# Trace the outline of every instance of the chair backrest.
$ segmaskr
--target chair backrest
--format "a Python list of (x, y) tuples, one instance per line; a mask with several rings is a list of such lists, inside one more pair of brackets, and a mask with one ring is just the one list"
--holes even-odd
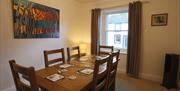
[[(45, 67), (49, 67), (52, 63), (53, 64), (60, 62), (65, 63), (64, 49), (65, 48), (60, 48), (62, 49), (49, 50), (45, 50), (44, 53)], [(56, 53), (61, 53), (61, 57), (57, 57), (59, 58), (49, 60), (48, 56), (54, 54), (58, 54)]]
[[(9, 62), (10, 66), (14, 81), (16, 88), (17, 91), (39, 91), (38, 86), (36, 80), (35, 74), (35, 70), (34, 67), (24, 67), (19, 65), (15, 63), (15, 60), (10, 60)], [(22, 82), (22, 80), (20, 78), (20, 74), (28, 78), (28, 80), (30, 84), (28, 85)]]
[(108, 85), (108, 90), (111, 85), (115, 85), (115, 81), (117, 69), (118, 63), (120, 59), (119, 60), (120, 50), (119, 50), (115, 52), (112, 52), (111, 56), (110, 67), (109, 69), (108, 82), (109, 80)]
[(101, 91), (99, 90), (104, 91), (108, 90), (107, 89), (108, 83), (108, 76), (109, 70), (110, 64), (109, 66), (110, 61), (110, 57), (112, 56), (108, 55), (107, 56), (100, 59), (96, 59), (95, 64), (93, 76), (93, 80), (92, 91)]
[(114, 51), (114, 47), (112, 46), (100, 45), (99, 46), (99, 54), (108, 54)]
[(68, 47), (67, 50), (68, 61), (70, 61), (74, 58), (75, 59), (80, 58), (81, 54), (80, 53), (80, 47), (78, 46), (74, 46), (76, 47)]

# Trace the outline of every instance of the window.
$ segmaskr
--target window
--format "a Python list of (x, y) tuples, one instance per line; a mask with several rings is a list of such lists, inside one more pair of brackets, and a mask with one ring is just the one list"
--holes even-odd
[(102, 13), (103, 18), (102, 19), (102, 24), (100, 36), (101, 37), (100, 42), (101, 44), (105, 44), (110, 46), (114, 46), (116, 50), (117, 49), (120, 49), (122, 53), (127, 53), (128, 37), (128, 12), (127, 10), (122, 12), (123, 11), (112, 12), (112, 13), (110, 12)]

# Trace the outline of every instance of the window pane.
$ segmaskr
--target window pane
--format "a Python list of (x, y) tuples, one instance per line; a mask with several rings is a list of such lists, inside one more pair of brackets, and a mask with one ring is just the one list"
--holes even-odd
[(106, 30), (115, 30), (115, 24), (108, 24), (108, 29)]
[(121, 26), (121, 30), (128, 30), (128, 23), (122, 23)]
[(106, 34), (107, 38), (106, 36), (107, 45), (111, 46), (114, 45), (114, 32), (106, 32)]
[(114, 36), (114, 44), (121, 44), (121, 34), (119, 34), (115, 33)]
[(120, 24), (116, 24), (115, 29), (116, 30), (121, 30), (121, 25)]
[(118, 49), (120, 49), (124, 52), (126, 53), (128, 42), (128, 12), (116, 12), (118, 13), (113, 13), (105, 15), (106, 16), (105, 25), (103, 29), (104, 29), (105, 27), (106, 31), (103, 31), (100, 33), (104, 35), (101, 35), (102, 40), (101, 40), (102, 42), (100, 43), (108, 45), (113, 46)]
[(108, 14), (106, 18), (107, 20), (107, 24), (106, 22), (107, 26), (107, 30), (128, 30), (128, 22), (127, 24), (128, 20), (128, 13), (118, 13), (116, 14)]
[(118, 32), (108, 31), (106, 33), (107, 39), (106, 39), (107, 41), (107, 45), (111, 45), (109, 46), (113, 45), (115, 48), (126, 49), (127, 49), (128, 37), (128, 31), (120, 31)]
[(110, 14), (108, 15), (107, 16), (107, 24), (114, 24), (119, 23), (120, 18), (120, 14)]
[(127, 35), (123, 35), (123, 48), (127, 49), (127, 45), (128, 39)]

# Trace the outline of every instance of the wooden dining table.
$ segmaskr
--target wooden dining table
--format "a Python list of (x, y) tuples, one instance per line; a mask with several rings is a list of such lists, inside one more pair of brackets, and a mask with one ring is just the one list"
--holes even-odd
[[(86, 68), (89, 68), (94, 69), (94, 65), (95, 57), (93, 56), (85, 56), (84, 58), (88, 59), (86, 60), (81, 61), (80, 59), (77, 59), (70, 61), (69, 65), (70, 64), (74, 65), (65, 69), (67, 69), (67, 71), (65, 72), (58, 73), (58, 70), (60, 70), (60, 65), (57, 65), (46, 68), (41, 69), (36, 71), (36, 74), (37, 82), (40, 87), (45, 89), (45, 91), (87, 91), (91, 86), (93, 79), (93, 73), (89, 75), (80, 73), (79, 70)], [(47, 79), (45, 78), (48, 76), (53, 74), (59, 74), (65, 77), (65, 78), (54, 82)], [(67, 78), (70, 76), (76, 76), (77, 78), (72, 80), (72, 79)]]

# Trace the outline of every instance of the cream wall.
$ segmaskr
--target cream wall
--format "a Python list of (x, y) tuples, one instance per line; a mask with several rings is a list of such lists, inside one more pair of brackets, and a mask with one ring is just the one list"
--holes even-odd
[(88, 4), (80, 3), (80, 9), (79, 13), (77, 10), (76, 13), (77, 11), (76, 21), (75, 23), (76, 27), (75, 27), (68, 32), (69, 37), (68, 35), (69, 40), (68, 43), (70, 45), (74, 45), (78, 44), (77, 45), (82, 42), (86, 44), (87, 46), (87, 48), (86, 53), (89, 54), (90, 54), (90, 45), (91, 39), (90, 41), (91, 31), (90, 33), (91, 25), (90, 27), (91, 23), (91, 18), (90, 13), (91, 15), (90, 7), (91, 9), (91, 3), (90, 5)]
[(30, 0), (32, 1), (52, 7), (56, 8), (60, 10), (60, 38), (56, 39), (46, 38), (48, 39), (14, 39), (13, 36), (13, 24), (12, 17), (11, 0), (0, 0), (0, 13), (1, 11), (0, 18), (0, 91), (15, 91), (15, 90), (12, 86), (14, 85), (11, 72), (10, 73), (10, 68), (8, 62), (8, 60), (13, 59), (15, 59), (17, 63), (21, 64), (25, 66), (33, 66), (37, 69), (42, 68), (44, 67), (43, 50), (48, 49), (54, 49), (58, 48), (67, 47), (68, 35), (68, 31), (74, 28), (77, 25), (74, 25), (77, 20), (76, 19), (76, 11), (78, 11), (79, 4), (75, 2), (72, 0)]
[[(157, 81), (161, 81), (163, 73), (164, 65), (164, 59), (165, 53), (179, 53), (180, 55), (180, 26), (179, 28), (180, 22), (180, 7), (179, 9), (180, 4), (180, 0), (145, 0), (150, 2), (148, 3), (144, 3), (142, 13), (143, 13), (142, 22), (142, 45), (140, 75), (143, 78), (152, 80)], [(85, 27), (83, 29), (79, 28), (81, 30), (75, 31), (71, 31), (71, 33), (76, 32), (78, 35), (75, 36), (81, 36), (86, 35), (83, 39), (79, 39), (80, 40), (81, 40), (89, 42), (90, 38), (90, 19), (89, 19), (91, 15), (90, 10), (94, 8), (105, 8), (117, 6), (123, 6), (121, 7), (127, 6), (130, 1), (136, 1), (134, 0), (116, 0), (110, 1), (106, 0), (104, 1), (100, 1), (93, 3), (83, 3), (86, 7), (83, 8), (87, 10), (80, 11), (82, 12), (81, 14), (85, 15), (81, 20), (81, 25), (82, 23)], [(160, 26), (152, 27), (151, 24), (151, 15), (153, 14), (157, 14), (159, 13), (168, 13), (168, 25), (166, 26)], [(126, 70), (126, 55), (121, 55), (121, 61), (120, 61), (118, 70), (122, 71), (120, 72), (125, 72)], [(73, 37), (73, 39), (77, 39), (79, 38)], [(86, 38), (88, 40), (82, 40)]]
[[(180, 5), (179, 0), (170, 0), (172, 1), (166, 0), (151, 0), (149, 4), (144, 5), (143, 14), (143, 26), (142, 45), (142, 55), (141, 62), (142, 60), (141, 66), (141, 70), (142, 76), (156, 80), (161, 80), (162, 78), (164, 67), (164, 60), (165, 53), (180, 53), (180, 37), (179, 39), (180, 33), (179, 29), (180, 30), (179, 26), (180, 22), (179, 21), (180, 15), (179, 10), (180, 12), (180, 8), (178, 6)], [(150, 24), (151, 18), (151, 14), (155, 14), (158, 13), (168, 13), (168, 26), (162, 27), (151, 27)]]

